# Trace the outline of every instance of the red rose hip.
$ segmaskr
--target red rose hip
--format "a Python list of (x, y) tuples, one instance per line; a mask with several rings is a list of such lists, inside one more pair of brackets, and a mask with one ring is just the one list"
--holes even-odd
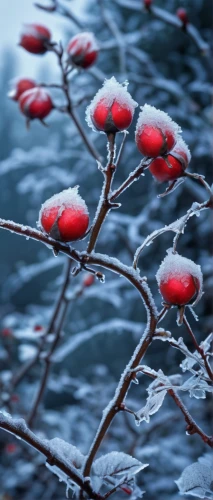
[(88, 228), (89, 220), (88, 210), (85, 202), (78, 193), (78, 187), (74, 187), (63, 191), (60, 193), (55, 195), (49, 199), (42, 205), (39, 216), (39, 224), (43, 230), (53, 238), (66, 242), (78, 240), (84, 236)]
[(52, 110), (54, 106), (51, 97), (47, 91), (39, 87), (36, 87), (27, 91), (22, 94), (19, 100), (20, 109), (25, 116), (30, 120), (37, 119), (43, 120)]
[(83, 282), (84, 287), (89, 287), (93, 285), (95, 281), (95, 276), (92, 274), (88, 274), (84, 277)]
[(132, 98), (127, 89), (127, 84), (121, 85), (123, 84), (118, 83), (114, 77), (105, 81), (104, 85), (98, 92), (87, 109), (86, 113), (86, 117), (88, 125), (95, 130), (107, 133), (115, 133), (127, 129), (131, 124), (133, 117), (135, 108), (137, 104)]
[(190, 161), (191, 155), (187, 145), (185, 143), (181, 137), (179, 137), (177, 142), (173, 150), (167, 156), (163, 157), (158, 157), (151, 162), (149, 169), (154, 178), (159, 182), (172, 181), (177, 179), (182, 176)]
[(31, 53), (40, 55), (45, 53), (48, 49), (48, 45), (51, 40), (51, 34), (49, 30), (45, 27), (41, 25), (33, 24), (24, 25), (19, 44), (22, 47), (27, 51)]
[(82, 68), (86, 69), (94, 64), (98, 56), (98, 46), (97, 42), (93, 33), (89, 32), (82, 32), (84, 33), (79, 33), (72, 38), (69, 43), (67, 48), (68, 58), (69, 62), (74, 65)]
[(15, 101), (18, 101), (21, 95), (26, 91), (36, 87), (36, 82), (30, 79), (24, 78), (22, 79), (16, 79), (11, 82), (11, 89), (8, 93), (8, 97)]
[(165, 258), (158, 271), (156, 276), (160, 292), (165, 302), (172, 305), (182, 306), (199, 300), (202, 295), (202, 274), (200, 266), (196, 264), (191, 260), (176, 254), (169, 253)]
[(189, 21), (188, 16), (186, 10), (183, 8), (179, 8), (176, 13), (177, 16), (181, 21), (184, 27), (185, 26), (189, 23)]
[(146, 104), (141, 108), (142, 110), (137, 121), (135, 136), (136, 144), (140, 152), (145, 156), (153, 158), (166, 154), (173, 148), (177, 140), (178, 134), (181, 130), (179, 126), (164, 112), (155, 108), (155, 107)]

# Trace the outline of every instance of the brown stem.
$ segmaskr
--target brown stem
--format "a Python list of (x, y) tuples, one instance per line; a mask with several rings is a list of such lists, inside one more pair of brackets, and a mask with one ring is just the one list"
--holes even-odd
[(38, 392), (34, 402), (32, 408), (28, 417), (28, 426), (31, 428), (36, 417), (38, 409), (44, 394), (46, 388), (49, 375), (50, 369), (52, 363), (52, 359), (51, 358), (60, 340), (63, 325), (67, 311), (69, 303), (68, 301), (65, 301), (64, 308), (56, 331), (54, 340), (48, 354), (47, 355), (44, 360), (45, 362), (45, 368), (41, 380)]
[(90, 253), (95, 249), (96, 242), (102, 226), (107, 214), (111, 209), (113, 205), (109, 202), (109, 196), (114, 175), (115, 171), (115, 166), (114, 162), (115, 154), (115, 133), (107, 133), (108, 145), (108, 153), (109, 151), (108, 163), (106, 167), (103, 171), (104, 177), (104, 182), (102, 190), (102, 193), (95, 217), (95, 221), (93, 224), (87, 249), (87, 252)]
[(207, 357), (202, 348), (203, 347), (200, 347), (192, 330), (185, 315), (183, 317), (183, 322), (185, 325), (192, 339), (194, 345), (197, 351), (203, 359), (206, 370), (211, 381), (213, 381), (213, 373), (209, 364)]
[(48, 440), (43, 440), (38, 436), (28, 429), (23, 419), (19, 419), (15, 420), (10, 417), (5, 416), (1, 412), (0, 417), (0, 427), (6, 431), (20, 438), (42, 454), (47, 458), (47, 462), (52, 466), (56, 466), (62, 471), (82, 489), (86, 492), (89, 498), (96, 500), (101, 500), (103, 497), (99, 494), (95, 492), (92, 488), (90, 483), (85, 481), (82, 476), (75, 467), (71, 465), (71, 463), (65, 460), (59, 453), (51, 450)]

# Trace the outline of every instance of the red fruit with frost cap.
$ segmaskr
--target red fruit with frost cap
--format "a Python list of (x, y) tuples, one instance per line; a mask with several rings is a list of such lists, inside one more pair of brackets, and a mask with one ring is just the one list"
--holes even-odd
[(98, 56), (98, 46), (97, 42), (93, 33), (89, 32), (82, 32), (84, 33), (79, 33), (72, 38), (69, 43), (67, 48), (67, 52), (69, 57), (69, 62), (78, 67), (86, 69), (94, 64)]
[(135, 138), (137, 146), (140, 152), (145, 156), (153, 158), (166, 154), (174, 147), (179, 133), (181, 130), (179, 126), (164, 112), (155, 108), (155, 107), (146, 104), (142, 108), (136, 127)]
[(170, 254), (166, 256), (159, 269), (156, 276), (160, 292), (165, 302), (171, 305), (183, 306), (199, 300), (202, 295), (202, 274), (200, 266), (195, 264), (192, 260), (188, 259), (177, 254)]
[(74, 187), (63, 191), (60, 193), (53, 196), (42, 205), (39, 217), (39, 224), (45, 232), (53, 238), (66, 242), (78, 240), (84, 236), (88, 228), (89, 220), (88, 210), (84, 201), (78, 193), (78, 187)]
[(113, 77), (110, 79), (105, 81), (104, 85), (98, 92), (87, 109), (86, 114), (87, 122), (89, 126), (96, 130), (108, 133), (115, 133), (127, 129), (131, 124), (133, 117), (135, 108), (137, 104), (132, 98), (127, 89), (127, 84), (121, 84)]
[(36, 87), (36, 83), (32, 80), (23, 78), (24, 79), (17, 79), (12, 81), (11, 84), (11, 89), (8, 93), (8, 97), (9, 97), (15, 101), (18, 101), (21, 95), (26, 91)]
[(27, 91), (22, 94), (19, 100), (20, 109), (25, 116), (31, 120), (35, 119), (39, 119), (41, 120), (45, 118), (52, 110), (54, 106), (51, 98), (48, 92), (42, 88), (36, 87), (32, 89)]
[(31, 53), (40, 55), (45, 53), (48, 49), (48, 45), (51, 39), (51, 34), (49, 30), (45, 27), (41, 25), (33, 24), (24, 25), (19, 44), (22, 47), (27, 51)]
[(185, 143), (181, 137), (179, 137), (177, 142), (173, 150), (165, 157), (159, 157), (153, 160), (148, 168), (153, 176), (158, 182), (173, 181), (177, 179), (182, 176), (190, 161), (191, 155), (187, 145)]

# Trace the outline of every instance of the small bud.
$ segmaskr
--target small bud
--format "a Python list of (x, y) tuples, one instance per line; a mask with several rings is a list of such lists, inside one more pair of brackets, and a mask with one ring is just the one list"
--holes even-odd
[(11, 329), (9, 328), (3, 328), (1, 331), (1, 335), (4, 337), (12, 337), (13, 335), (13, 333)]
[(137, 103), (132, 98), (127, 89), (127, 81), (123, 84), (118, 83), (114, 77), (105, 81), (103, 87), (99, 90), (89, 106), (87, 108), (86, 113), (86, 117), (88, 125), (95, 130), (107, 133), (115, 133), (127, 129), (130, 125), (133, 118), (135, 107), (137, 107)]
[(145, 156), (153, 158), (162, 155), (167, 154), (174, 146), (177, 140), (178, 134), (181, 130), (179, 126), (164, 112), (155, 108), (155, 107), (145, 104), (141, 109), (141, 110), (136, 127), (135, 138), (138, 149)]
[(200, 266), (196, 264), (191, 260), (176, 254), (169, 253), (163, 261), (156, 275), (157, 280), (161, 295), (167, 304), (181, 306), (185, 305), (198, 300), (202, 295), (202, 284), (203, 280)]
[(16, 452), (17, 451), (17, 447), (15, 443), (9, 443), (5, 446), (5, 450), (7, 454), (12, 454)]
[(52, 111), (53, 107), (53, 103), (49, 93), (45, 90), (39, 87), (36, 87), (27, 91), (22, 94), (19, 100), (20, 109), (23, 114), (30, 120), (37, 119), (43, 120)]
[(48, 45), (51, 39), (51, 34), (49, 30), (45, 27), (40, 25), (34, 24), (26, 24), (23, 28), (20, 39), (19, 45), (27, 51), (31, 53), (40, 55), (45, 53), (48, 49)]
[(53, 238), (66, 242), (78, 240), (84, 236), (88, 228), (89, 220), (88, 210), (85, 202), (78, 193), (78, 186), (63, 191), (60, 193), (53, 196), (42, 205), (39, 216), (39, 224), (43, 230)]
[(39, 324), (35, 324), (37, 325), (34, 325), (34, 331), (38, 332), (43, 330), (43, 326)]
[(149, 169), (154, 178), (159, 182), (172, 181), (176, 180), (183, 175), (186, 168), (187, 168), (191, 158), (191, 155), (187, 145), (185, 143), (181, 137), (178, 137), (178, 140), (175, 146), (167, 156), (162, 157), (158, 157), (151, 162)]
[(95, 37), (93, 33), (89, 32), (82, 32), (84, 33), (79, 33), (72, 38), (69, 43), (67, 48), (68, 58), (69, 62), (75, 66), (80, 67), (86, 69), (94, 64), (98, 56), (98, 45)]
[(183, 8), (179, 8), (176, 12), (177, 17), (179, 18), (183, 25), (185, 27), (189, 22), (188, 16), (186, 10)]
[(36, 83), (33, 80), (29, 79), (15, 79), (10, 82), (11, 89), (8, 93), (8, 97), (15, 101), (18, 101), (20, 97), (24, 92), (33, 88), (36, 87)]
[(143, 0), (144, 7), (148, 10), (149, 10), (153, 2), (153, 0)]

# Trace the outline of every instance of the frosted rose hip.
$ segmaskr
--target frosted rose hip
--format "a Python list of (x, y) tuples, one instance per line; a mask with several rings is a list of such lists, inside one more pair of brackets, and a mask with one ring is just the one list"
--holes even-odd
[(201, 269), (199, 265), (197, 265), (191, 260), (176, 254), (169, 253), (165, 258), (160, 267), (156, 275), (159, 288), (161, 295), (167, 304), (180, 306), (185, 305), (200, 299), (202, 295), (202, 282), (203, 282)]
[(181, 130), (179, 126), (164, 112), (155, 108), (155, 107), (145, 104), (141, 109), (141, 110), (136, 127), (135, 138), (138, 149), (145, 156), (154, 158), (167, 153), (174, 147), (177, 140), (178, 134)]
[(47, 91), (39, 87), (36, 87), (27, 91), (22, 94), (19, 100), (20, 109), (25, 116), (31, 120), (36, 119), (43, 120), (52, 110), (54, 106), (51, 97)]
[(133, 117), (135, 108), (137, 104), (132, 98), (127, 89), (128, 84), (126, 81), (123, 85), (116, 81), (116, 80), (113, 76), (110, 80), (105, 80), (103, 87), (99, 90), (86, 111), (86, 117), (88, 125), (92, 128), (99, 131), (107, 133), (115, 133), (127, 129), (131, 124)]
[(36, 85), (35, 81), (25, 78), (21, 78), (23, 79), (16, 79), (10, 82), (11, 89), (8, 93), (8, 97), (9, 97), (15, 101), (18, 101), (21, 95), (26, 91), (36, 87)]
[(165, 157), (158, 157), (151, 162), (149, 169), (154, 178), (159, 182), (172, 181), (182, 176), (190, 161), (191, 157), (190, 151), (189, 151), (188, 147), (181, 137), (179, 137), (177, 142), (173, 150)]
[(45, 232), (53, 238), (66, 242), (78, 240), (84, 236), (88, 228), (89, 220), (88, 210), (85, 202), (78, 193), (78, 187), (74, 187), (63, 191), (60, 193), (55, 195), (49, 199), (42, 205), (39, 216), (39, 224)]
[(95, 37), (93, 33), (89, 32), (82, 32), (84, 33), (79, 33), (72, 38), (69, 43), (67, 47), (67, 51), (69, 58), (69, 62), (73, 64), (78, 67), (86, 69), (94, 64), (98, 56), (98, 45)]
[(185, 9), (183, 8), (179, 8), (176, 13), (177, 17), (181, 20), (184, 26), (186, 26), (187, 25), (189, 21), (187, 13)]
[(51, 39), (51, 34), (49, 30), (45, 27), (41, 25), (33, 24), (24, 25), (19, 44), (22, 47), (27, 51), (31, 53), (40, 55), (45, 53), (48, 49), (48, 45)]

